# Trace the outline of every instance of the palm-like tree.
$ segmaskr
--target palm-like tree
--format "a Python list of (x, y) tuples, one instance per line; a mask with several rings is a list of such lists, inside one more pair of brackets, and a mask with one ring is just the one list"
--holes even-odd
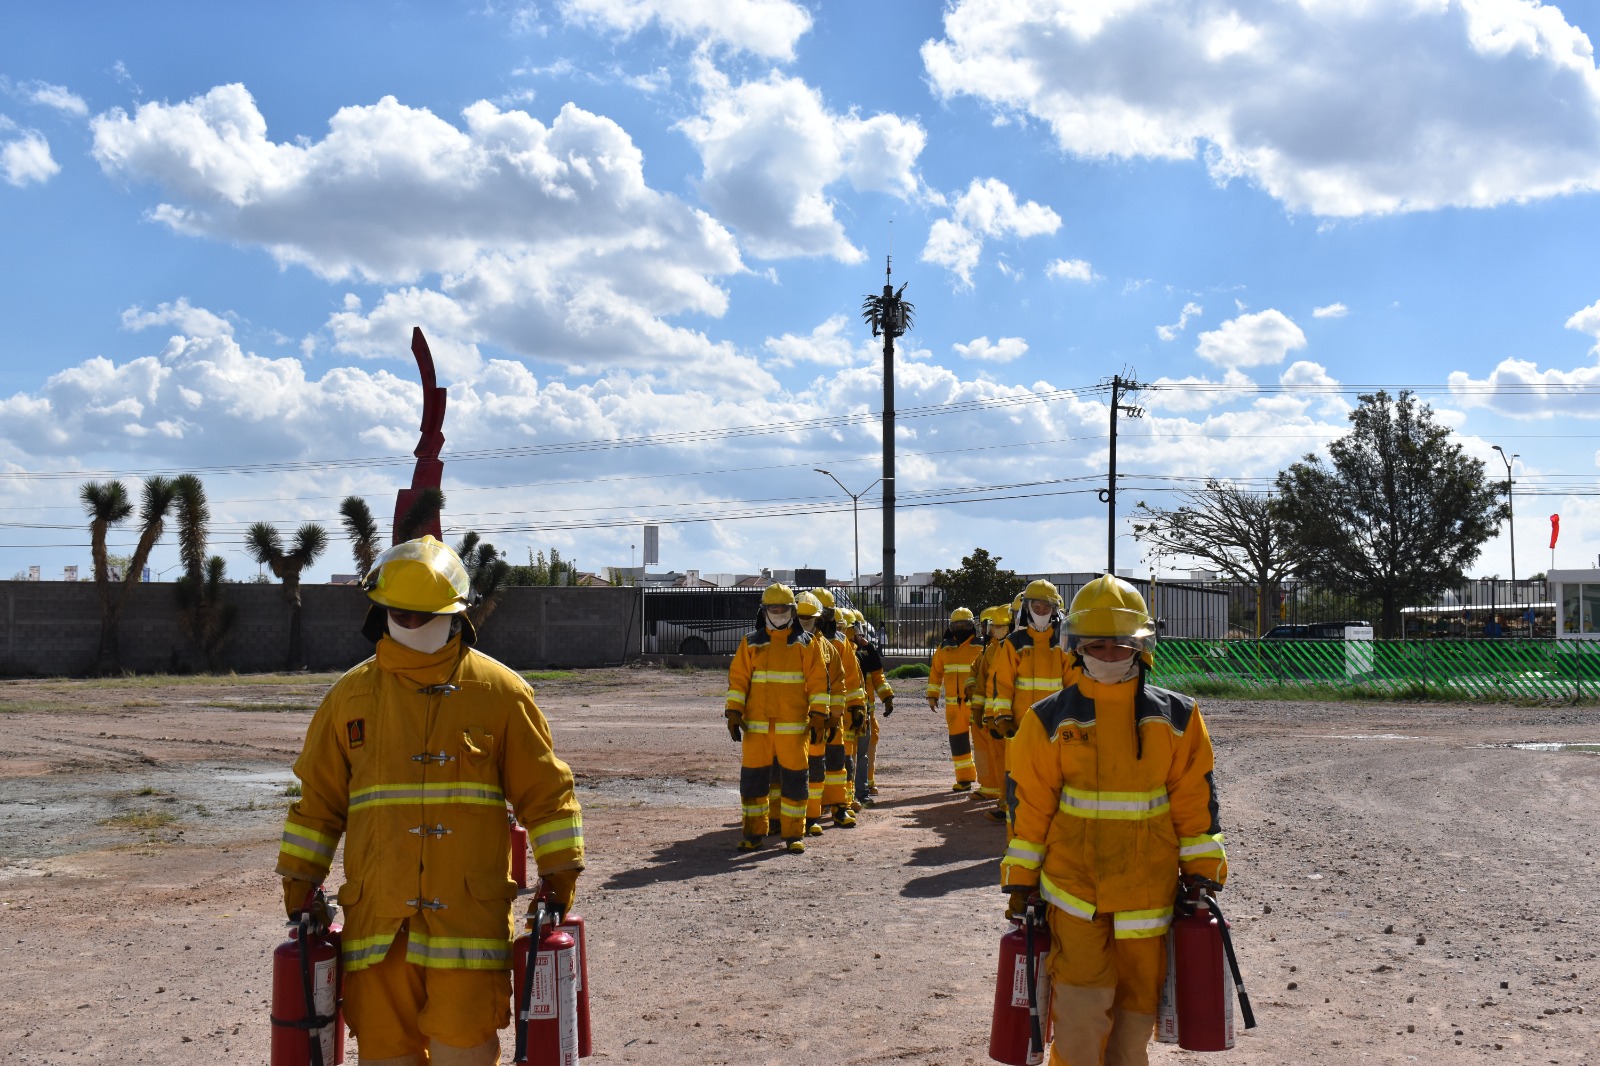
[(474, 593), (474, 602), (466, 612), (475, 629), (480, 628), (495, 608), (499, 590), (511, 568), (491, 543), (481, 541), (476, 531), (468, 531), (454, 548), (468, 573)]
[(341, 503), (340, 512), (344, 528), (351, 541), (353, 554), (358, 573), (358, 579), (363, 578), (370, 572), (381, 549), (378, 528), (366, 500), (352, 494)]
[(259, 563), (266, 566), (283, 582), (285, 598), (290, 607), (288, 656), (286, 662), (288, 669), (298, 670), (306, 667), (301, 628), (302, 603), (300, 593), (300, 575), (327, 546), (327, 534), (323, 527), (315, 523), (305, 523), (297, 530), (293, 546), (286, 550), (277, 529), (269, 523), (257, 522), (246, 533), (246, 551)]
[(180, 623), (187, 635), (199, 645), (209, 670), (215, 669), (217, 654), (233, 623), (237, 609), (235, 605), (223, 604), (221, 595), (225, 563), (221, 556), (206, 556), (210, 511), (203, 486), (198, 476), (187, 474), (175, 478), (177, 532), (180, 560), (184, 571), (176, 586)]
[(134, 507), (122, 482), (115, 480), (103, 483), (88, 482), (80, 490), (80, 498), (91, 521), (91, 546), (96, 582), (102, 607), (102, 625), (94, 672), (108, 674), (120, 671), (119, 622), (121, 613), (133, 585), (139, 581), (151, 551), (163, 532), (165, 519), (172, 505), (176, 492), (173, 481), (159, 475), (148, 477), (144, 482), (139, 506), (140, 534), (135, 551), (119, 584), (114, 587), (110, 579), (106, 539), (110, 527), (120, 524), (132, 514)]
[(440, 515), (445, 504), (445, 497), (441, 490), (434, 488), (425, 488), (419, 492), (411, 505), (402, 517), (398, 526), (394, 532), (393, 543), (398, 544), (418, 537), (422, 534), (425, 527), (431, 525), (432, 521)]

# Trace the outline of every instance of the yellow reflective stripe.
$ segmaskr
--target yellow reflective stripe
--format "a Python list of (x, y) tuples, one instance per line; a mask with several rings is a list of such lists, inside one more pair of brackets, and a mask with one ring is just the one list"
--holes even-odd
[(980, 694), (975, 694), (969, 702), (969, 706), (975, 710), (981, 711), (985, 703), (985, 697)]
[(789, 735), (806, 733), (809, 729), (808, 723), (802, 722), (772, 722), (773, 732), (780, 735)]
[(443, 782), (439, 783), (387, 784), (371, 786), (351, 792), (349, 806), (352, 811), (364, 806), (381, 806), (418, 803), (429, 805), (457, 803), (479, 805), (504, 805), (505, 799), (502, 790), (497, 786), (467, 782)]
[(824, 779), (827, 784), (842, 784), (846, 779), (846, 773), (844, 769), (826, 771)]
[(1072, 915), (1083, 919), (1092, 921), (1095, 915), (1095, 905), (1079, 898), (1056, 885), (1045, 875), (1041, 874), (1040, 887), (1040, 894), (1046, 901)]
[(536, 858), (557, 850), (581, 846), (583, 842), (582, 821), (580, 813), (569, 817), (553, 820), (530, 829), (530, 840), (533, 846), (533, 853)]
[(335, 853), (337, 838), (319, 832), (306, 826), (286, 821), (280, 844), (280, 853), (300, 858), (326, 868), (331, 862)]
[(880, 699), (893, 696), (893, 689), (886, 681), (877, 687), (876, 692)]
[(866, 695), (865, 689), (861, 687), (857, 687), (848, 691), (846, 695), (846, 699), (856, 702), (861, 703), (865, 702)]
[(926, 689), (926, 696), (930, 698), (937, 697), (943, 691), (941, 686), (930, 683)]
[(987, 709), (992, 715), (1009, 714), (1012, 709), (1012, 700), (996, 696), (993, 701), (987, 704)]
[(769, 732), (769, 723), (765, 721), (747, 721), (744, 725), (744, 729), (748, 733), (764, 734)]
[(1115, 912), (1113, 916), (1114, 934), (1115, 939), (1133, 939), (1163, 936), (1172, 922), (1173, 908), (1169, 907), (1147, 910), (1125, 911)]
[(754, 670), (751, 678), (755, 682), (762, 682), (772, 684), (801, 684), (804, 680), (803, 672), (795, 671)]
[(812, 696), (809, 701), (809, 705), (827, 708), (831, 706), (831, 696), (826, 692), (820, 692)]
[(450, 969), (489, 970), (505, 969), (510, 962), (512, 945), (509, 940), (484, 938), (435, 937), (411, 931), (407, 948), (407, 962), (425, 967)]
[(954, 768), (959, 769), (965, 768), (969, 769), (974, 767), (974, 759), (973, 754), (969, 753), (964, 755), (951, 757)]
[(1041, 867), (1046, 849), (1043, 844), (1035, 844), (1022, 838), (1010, 838), (1003, 862), (1008, 863), (1032, 870)]
[(952, 663), (946, 665), (945, 669), (947, 673), (969, 673), (972, 668), (970, 664)]
[(791, 800), (783, 798), (780, 805), (781, 814), (787, 817), (804, 818), (806, 809), (806, 800)]
[(1212, 856), (1225, 859), (1224, 834), (1204, 834), (1197, 836), (1180, 838), (1179, 859), (1185, 859)]
[(1169, 795), (1164, 787), (1146, 792), (1119, 792), (1084, 790), (1067, 787), (1062, 789), (1059, 810), (1064, 813), (1088, 819), (1140, 820), (1152, 818), (1170, 811)]
[(764, 798), (751, 803), (749, 802), (742, 804), (742, 812), (745, 817), (753, 818), (762, 816), (767, 811), (767, 802)]
[(740, 690), (730, 688), (727, 693), (725, 701), (729, 704), (744, 704), (747, 698), (746, 693)]
[(1039, 678), (1029, 677), (1021, 677), (1017, 679), (1014, 687), (1019, 690), (1032, 691), (1042, 691), (1051, 692), (1060, 690), (1062, 686), (1061, 679), (1057, 677)]
[(391, 933), (364, 938), (354, 939), (343, 939), (341, 945), (341, 963), (343, 971), (348, 974), (376, 965), (386, 956), (397, 934)]

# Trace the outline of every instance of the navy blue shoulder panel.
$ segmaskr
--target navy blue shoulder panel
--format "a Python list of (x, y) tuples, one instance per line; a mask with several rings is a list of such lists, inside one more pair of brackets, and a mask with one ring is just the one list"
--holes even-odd
[(1167, 722), (1175, 732), (1181, 735), (1186, 731), (1191, 716), (1197, 705), (1192, 698), (1180, 693), (1150, 685), (1144, 685), (1136, 707), (1136, 721), (1141, 724), (1148, 720), (1159, 718)]
[(807, 633), (802, 629), (795, 627), (789, 632), (789, 643), (794, 644), (809, 645), (812, 641), (811, 634)]
[(758, 629), (746, 634), (745, 639), (746, 644), (753, 647), (763, 645), (769, 642), (769, 637), (766, 629)]
[(1052, 693), (1031, 705), (1029, 712), (1038, 718), (1047, 736), (1054, 737), (1060, 727), (1069, 722), (1085, 727), (1094, 724), (1096, 713), (1094, 701), (1086, 696), (1075, 685)]

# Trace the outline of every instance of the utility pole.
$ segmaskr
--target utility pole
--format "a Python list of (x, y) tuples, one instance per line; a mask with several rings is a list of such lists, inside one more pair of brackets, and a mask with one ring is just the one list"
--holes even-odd
[(1119, 412), (1134, 418), (1143, 417), (1144, 411), (1137, 406), (1121, 404), (1124, 394), (1140, 390), (1143, 386), (1135, 380), (1122, 378), (1115, 374), (1111, 380), (1109, 444), (1109, 467), (1107, 488), (1099, 493), (1100, 499), (1108, 505), (1107, 556), (1106, 573), (1115, 575), (1116, 531), (1117, 443), (1117, 429)]
[(897, 603), (897, 590), (895, 564), (895, 505), (896, 491), (895, 468), (894, 367), (894, 340), (912, 327), (913, 305), (902, 299), (906, 284), (895, 290), (892, 284), (892, 257), (886, 257), (885, 283), (881, 294), (869, 295), (864, 299), (861, 311), (863, 320), (870, 326), (874, 337), (882, 336), (884, 365), (883, 443), (882, 477), (883, 487), (882, 584), (885, 613), (885, 648), (892, 646)]

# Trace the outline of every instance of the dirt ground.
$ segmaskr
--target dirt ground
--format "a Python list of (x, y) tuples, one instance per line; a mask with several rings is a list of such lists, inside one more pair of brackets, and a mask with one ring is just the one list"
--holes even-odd
[[(1224, 895), (1259, 1023), (1223, 1061), (1252, 1063), (1600, 1063), (1595, 887), (1600, 756), (1507, 747), (1514, 742), (1600, 742), (1600, 710), (1449, 705), (1401, 706), (1202, 701), (1219, 752), (1217, 779), (1234, 875)], [(535, 682), (561, 754), (579, 775), (590, 858), (578, 905), (589, 921), (597, 1062), (677, 1064), (984, 1064), (1004, 899), (995, 886), (1003, 829), (979, 819), (976, 804), (953, 794), (941, 722), (920, 700), (921, 681), (899, 682), (900, 710), (887, 722), (880, 760), (881, 803), (853, 830), (830, 830), (803, 854), (737, 854), (737, 751), (721, 724), (721, 674), (640, 666)], [(0, 683), (0, 1063), (265, 1063), (270, 950), (285, 936), (273, 866), (292, 760), (329, 676)], [(1156, 1047), (1156, 1064), (1201, 1057)]]

